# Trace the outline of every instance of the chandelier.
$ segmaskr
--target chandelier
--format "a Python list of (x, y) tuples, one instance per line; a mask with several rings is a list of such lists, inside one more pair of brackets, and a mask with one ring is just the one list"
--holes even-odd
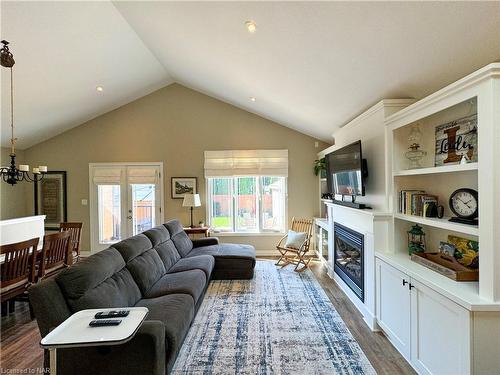
[(2, 46), (0, 50), (1, 66), (5, 67), (10, 69), (10, 93), (11, 137), (10, 142), (11, 146), (10, 159), (10, 167), (0, 167), (0, 171), (3, 181), (14, 186), (18, 181), (23, 181), (35, 182), (43, 179), (44, 173), (47, 172), (47, 166), (41, 166), (33, 168), (31, 175), (29, 171), (29, 165), (19, 165), (19, 169), (16, 165), (15, 143), (18, 139), (14, 137), (13, 94), (13, 67), (15, 63), (13, 56), (8, 47), (9, 42), (5, 40), (1, 40)]

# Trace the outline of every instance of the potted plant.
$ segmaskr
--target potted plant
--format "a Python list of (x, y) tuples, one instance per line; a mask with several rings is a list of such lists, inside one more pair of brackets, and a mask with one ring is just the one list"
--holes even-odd
[(323, 159), (315, 160), (314, 165), (314, 173), (317, 177), (320, 173), (322, 178), (326, 177), (326, 160), (325, 158), (321, 158)]

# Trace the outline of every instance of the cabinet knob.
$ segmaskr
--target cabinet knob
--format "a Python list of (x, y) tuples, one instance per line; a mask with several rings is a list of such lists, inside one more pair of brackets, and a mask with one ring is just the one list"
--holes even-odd
[(408, 285), (408, 281), (404, 280), (406, 279), (403, 279), (402, 284), (404, 287), (407, 283)]
[(410, 283), (409, 286), (409, 288), (410, 290), (415, 287), (415, 286)]

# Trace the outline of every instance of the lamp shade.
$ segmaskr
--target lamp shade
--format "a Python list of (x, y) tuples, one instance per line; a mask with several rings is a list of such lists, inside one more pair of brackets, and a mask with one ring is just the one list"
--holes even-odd
[(183, 206), (186, 207), (197, 207), (201, 206), (201, 202), (200, 195), (198, 194), (186, 194), (184, 195)]

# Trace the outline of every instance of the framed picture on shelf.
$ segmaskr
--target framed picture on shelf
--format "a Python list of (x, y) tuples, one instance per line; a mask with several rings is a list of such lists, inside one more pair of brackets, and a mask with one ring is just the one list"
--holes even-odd
[(474, 114), (437, 126), (435, 130), (435, 166), (473, 162), (477, 162), (478, 158), (477, 133), (477, 114)]
[(34, 205), (35, 215), (46, 215), (45, 224), (45, 230), (58, 230), (61, 222), (67, 222), (67, 196), (66, 171), (49, 171), (43, 174), (43, 179), (34, 184)]
[(185, 194), (197, 194), (197, 177), (171, 177), (171, 195), (172, 199), (183, 199)]

